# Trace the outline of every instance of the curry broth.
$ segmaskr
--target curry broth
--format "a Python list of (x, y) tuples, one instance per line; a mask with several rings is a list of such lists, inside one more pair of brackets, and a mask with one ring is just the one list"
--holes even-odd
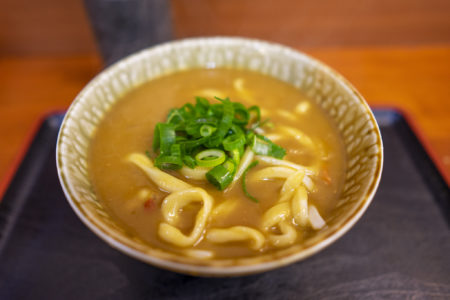
[[(321, 141), (327, 154), (323, 169), (315, 182), (317, 190), (309, 195), (309, 201), (315, 204), (325, 220), (330, 216), (331, 211), (335, 205), (344, 179), (345, 161), (344, 149), (338, 131), (317, 105), (307, 99), (295, 88), (281, 81), (250, 71), (222, 69), (200, 69), (176, 73), (149, 82), (127, 94), (117, 102), (99, 126), (91, 145), (89, 158), (90, 174), (96, 194), (113, 216), (132, 233), (155, 247), (179, 254), (183, 249), (164, 242), (158, 236), (158, 226), (162, 219), (159, 206), (163, 199), (168, 194), (159, 190), (140, 169), (125, 160), (130, 153), (137, 152), (143, 153), (151, 148), (155, 123), (165, 121), (168, 111), (172, 108), (181, 106), (187, 102), (193, 103), (200, 90), (218, 90), (233, 101), (241, 102), (247, 106), (257, 104), (268, 113), (262, 117), (269, 118), (276, 125), (287, 125), (300, 129), (310, 137)], [(244, 196), (240, 182), (226, 193), (220, 192), (206, 181), (186, 180), (175, 172), (173, 174), (195, 186), (203, 187), (214, 199), (214, 207), (228, 199), (235, 198), (237, 205), (231, 214), (212, 218), (206, 228), (212, 227), (219, 228), (241, 225), (259, 229), (262, 214), (277, 201), (283, 180), (274, 180), (255, 182), (251, 180), (251, 174), (266, 165), (261, 163), (247, 174), (248, 191), (261, 201), (257, 204)], [(195, 244), (194, 248), (212, 250), (217, 258), (230, 258), (256, 255), (261, 252), (269, 252), (278, 249), (269, 247), (256, 251), (249, 249), (246, 242), (236, 242), (224, 244), (214, 244), (204, 239)], [(291, 139), (283, 139), (276, 142), (288, 151), (285, 159), (308, 166), (315, 154), (302, 149), (296, 141)], [(185, 234), (192, 228), (199, 206), (194, 205), (184, 209), (179, 227)], [(276, 113), (278, 108), (292, 113), (300, 102), (308, 103), (308, 111), (295, 120)], [(250, 91), (254, 102), (241, 99), (233, 84), (238, 77), (243, 80), (246, 90)], [(148, 189), (153, 193), (152, 202), (138, 202), (137, 195), (141, 189)], [(313, 234), (312, 230), (299, 229), (298, 242)]]

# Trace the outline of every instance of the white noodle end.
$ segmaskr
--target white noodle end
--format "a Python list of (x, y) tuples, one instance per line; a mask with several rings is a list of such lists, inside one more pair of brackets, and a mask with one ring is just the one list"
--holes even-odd
[(315, 171), (310, 168), (296, 164), (292, 162), (285, 160), (281, 160), (273, 157), (261, 155), (257, 155), (256, 157), (255, 155), (255, 159), (260, 160), (266, 163), (274, 165), (283, 166), (289, 167), (296, 170), (300, 170), (304, 171), (306, 175), (315, 175), (316, 173)]
[(186, 255), (193, 258), (202, 259), (211, 259), (213, 256), (214, 258), (214, 253), (211, 251), (205, 250), (189, 249), (184, 251), (185, 255)]
[(199, 96), (211, 99), (215, 99), (215, 97), (224, 98), (227, 96), (222, 92), (216, 89), (203, 89), (196, 91), (196, 92), (194, 96)]
[(301, 114), (305, 114), (309, 111), (310, 107), (310, 103), (306, 101), (302, 101), (296, 106), (295, 111), (296, 113)]
[(322, 228), (326, 225), (326, 223), (319, 213), (317, 209), (314, 205), (309, 205), (309, 220), (312, 228), (316, 230), (318, 230)]
[(296, 115), (286, 110), (280, 109), (279, 108), (276, 112), (277, 114), (286, 119), (289, 119), (291, 121), (297, 121), (298, 119)]

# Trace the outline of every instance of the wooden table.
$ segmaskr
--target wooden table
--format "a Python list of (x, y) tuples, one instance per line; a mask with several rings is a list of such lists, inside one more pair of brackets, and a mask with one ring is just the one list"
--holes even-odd
[[(314, 49), (299, 49), (325, 62), (337, 70), (353, 83), (371, 105), (378, 106), (397, 107), (407, 112), (417, 124), (430, 144), (449, 179), (450, 177), (450, 46), (429, 46), (425, 47), (402, 47)], [(100, 59), (94, 55), (84, 56), (58, 57), (0, 58), (0, 179), (0, 183), (5, 185), (21, 158), (27, 139), (34, 125), (48, 111), (66, 109), (75, 96), (90, 79), (102, 69)]]

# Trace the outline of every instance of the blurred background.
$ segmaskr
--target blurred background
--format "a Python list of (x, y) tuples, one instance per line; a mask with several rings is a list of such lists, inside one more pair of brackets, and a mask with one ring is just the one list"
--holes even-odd
[[(324, 61), (347, 77), (373, 106), (397, 106), (409, 112), (424, 132), (446, 169), (450, 169), (450, 28), (450, 0), (321, 0), (317, 1), (295, 0), (154, 0), (99, 0), (44, 0), (38, 1), (16, 0), (0, 0), (0, 114), (0, 178), (4, 177), (35, 122), (47, 111), (65, 109), (86, 83), (108, 63), (127, 52), (164, 40), (190, 37), (220, 35), (252, 37), (276, 42), (296, 48)], [(104, 34), (116, 34), (117, 44), (102, 40)], [(152, 17), (165, 24), (164, 28), (155, 28)], [(120, 43), (128, 45), (125, 49), (116, 49)], [(145, 36), (146, 30), (153, 30), (153, 36)], [(137, 32), (135, 37), (129, 32)]]
[[(216, 35), (235, 35), (253, 37), (278, 42), (289, 46), (305, 48), (319, 47), (368, 46), (446, 44), (450, 42), (450, 0), (324, 0), (314, 1), (308, 0), (194, 0), (146, 1), (141, 2), (167, 2), (170, 6), (170, 12), (173, 25), (173, 38)], [(44, 0), (38, 1), (16, 0), (2, 0), (2, 10), (0, 10), (0, 55), (55, 55), (96, 54), (96, 44), (85, 9), (83, 0)], [(86, 1), (87, 4), (94, 2), (103, 2), (105, 7), (133, 1), (125, 0)]]

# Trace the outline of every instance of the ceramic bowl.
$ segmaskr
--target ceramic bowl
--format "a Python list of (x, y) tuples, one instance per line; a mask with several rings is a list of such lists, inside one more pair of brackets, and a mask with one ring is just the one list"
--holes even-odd
[[(207, 276), (234, 276), (262, 272), (305, 259), (328, 246), (346, 233), (360, 218), (366, 210), (374, 196), (381, 177), (383, 162), (383, 150), (380, 132), (375, 119), (367, 103), (351, 84), (336, 72), (322, 63), (302, 53), (280, 45), (250, 39), (217, 37), (189, 39), (171, 42), (144, 50), (123, 59), (100, 73), (76, 97), (64, 118), (57, 141), (57, 165), (59, 178), (66, 197), (75, 212), (86, 226), (112, 247), (130, 256), (147, 263), (177, 272)], [(152, 247), (126, 231), (112, 219), (94, 192), (88, 176), (87, 155), (91, 139), (99, 123), (107, 112), (122, 95), (148, 81), (170, 73), (193, 68), (213, 68), (217, 67), (246, 69), (259, 72), (291, 84), (317, 103), (337, 125), (345, 145), (347, 162), (344, 187), (331, 219), (326, 220), (329, 225), (302, 243), (269, 255), (231, 260), (211, 260), (206, 263), (187, 259)]]

